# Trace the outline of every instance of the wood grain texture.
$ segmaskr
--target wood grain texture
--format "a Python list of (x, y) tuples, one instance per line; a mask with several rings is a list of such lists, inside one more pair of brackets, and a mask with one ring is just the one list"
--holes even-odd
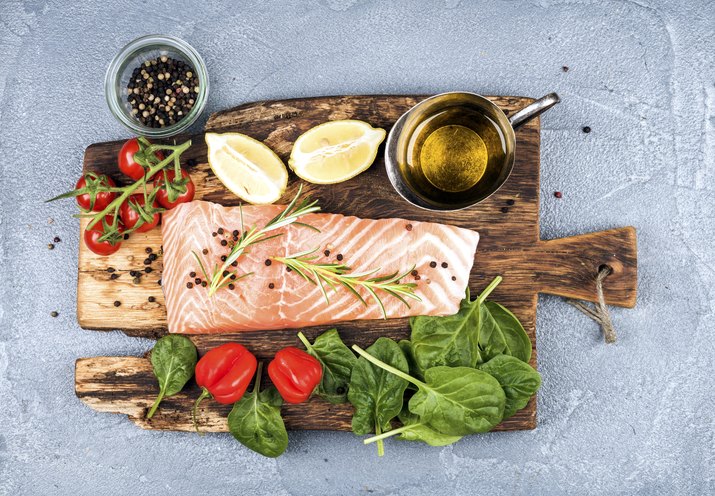
[[(424, 221), (437, 221), (476, 230), (482, 235), (470, 279), (470, 293), (476, 294), (499, 274), (505, 279), (490, 297), (511, 309), (522, 322), (535, 347), (531, 365), (536, 366), (535, 318), (538, 292), (593, 301), (596, 297), (595, 277), (600, 265), (608, 264), (615, 270), (606, 280), (605, 295), (608, 304), (631, 307), (635, 304), (637, 263), (635, 229), (625, 228), (547, 241), (539, 240), (539, 123), (538, 118), (517, 130), (516, 158), (513, 173), (503, 187), (489, 199), (472, 208), (456, 212), (428, 212), (406, 203), (392, 188), (385, 173), (382, 147), (374, 166), (356, 178), (338, 185), (304, 185), (306, 191), (319, 200), (324, 211), (370, 218), (400, 217)], [(152, 271), (135, 284), (127, 272), (144, 269), (145, 247), (158, 251), (162, 241), (159, 229), (146, 234), (133, 235), (114, 256), (98, 257), (80, 245), (78, 281), (78, 321), (83, 328), (102, 330), (119, 329), (134, 336), (157, 337), (166, 333), (166, 316), (160, 284), (161, 257), (151, 265)], [(242, 132), (267, 143), (286, 163), (295, 138), (315, 125), (335, 119), (359, 119), (388, 130), (398, 117), (423, 97), (386, 95), (326, 97), (252, 103), (212, 115), (206, 126), (207, 131)], [(189, 406), (197, 391), (190, 389), (163, 403), (159, 414), (150, 422), (143, 420), (143, 411), (152, 402), (157, 388), (147, 359), (130, 357), (101, 357), (78, 360), (76, 377), (77, 395), (95, 409), (124, 413), (144, 428), (189, 430)], [(304, 405), (285, 407), (286, 423), (292, 429), (349, 429), (350, 407), (329, 405), (316, 399)], [(197, 198), (237, 206), (239, 199), (223, 188), (206, 163), (206, 146), (202, 135), (190, 137), (194, 144), (184, 155), (182, 162), (190, 171), (197, 188)], [(262, 358), (269, 359), (281, 347), (298, 344), (294, 329), (218, 336), (190, 336), (201, 352), (226, 341), (238, 340)], [(402, 339), (410, 335), (407, 319), (356, 321), (337, 325), (346, 343), (367, 346), (380, 336)], [(112, 175), (119, 182), (115, 160), (122, 141), (92, 145), (85, 152), (84, 169)], [(499, 429), (527, 429), (535, 427), (535, 400), (531, 401), (525, 410), (503, 424)], [(209, 430), (225, 430), (226, 407), (207, 405), (204, 417)], [(531, 99), (519, 97), (489, 97), (508, 113), (531, 103)], [(299, 181), (292, 173), (285, 199), (294, 196)], [(311, 338), (334, 325), (305, 329)], [(115, 268), (119, 278), (111, 281), (108, 266)], [(509, 199), (515, 202), (503, 213)], [(188, 137), (174, 139), (179, 143)]]

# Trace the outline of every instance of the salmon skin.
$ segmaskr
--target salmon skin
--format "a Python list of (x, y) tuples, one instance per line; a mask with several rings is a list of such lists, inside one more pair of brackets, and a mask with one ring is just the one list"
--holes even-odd
[[(270, 257), (285, 257), (317, 248), (318, 261), (344, 263), (357, 273), (378, 269), (376, 276), (415, 269), (400, 282), (416, 282), (415, 293), (422, 301), (408, 300), (409, 306), (383, 291), (377, 290), (388, 318), (422, 315), (448, 315), (456, 313), (464, 296), (479, 239), (478, 232), (443, 224), (396, 219), (370, 220), (336, 214), (310, 214), (300, 217), (298, 221), (311, 225), (319, 231), (293, 224), (275, 231), (283, 235), (252, 246), (237, 261), (236, 272), (253, 274), (236, 282), (233, 291), (226, 286), (209, 297), (208, 288), (196, 283), (196, 278), (205, 279), (192, 252), (197, 254), (208, 271), (222, 264), (220, 257), (229, 254), (234, 231), (241, 230), (241, 209), (203, 201), (193, 201), (179, 206), (162, 214), (163, 266), (162, 282), (166, 303), (169, 333), (206, 334), (302, 327), (352, 320), (384, 318), (377, 302), (362, 288), (358, 288), (367, 306), (345, 288), (338, 285), (335, 293), (328, 287), (329, 304), (318, 287)], [(243, 206), (243, 224), (247, 230), (253, 226), (262, 227), (283, 210), (285, 206)]]

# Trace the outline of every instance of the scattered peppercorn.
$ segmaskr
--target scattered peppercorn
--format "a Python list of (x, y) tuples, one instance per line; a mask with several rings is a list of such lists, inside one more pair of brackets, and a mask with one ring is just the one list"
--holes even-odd
[(234, 237), (237, 237), (239, 235), (239, 231), (238, 230), (234, 230), (232, 234), (233, 234)]
[(146, 61), (133, 70), (126, 88), (126, 98), (132, 108), (131, 113), (143, 125), (154, 128), (159, 128), (172, 125), (180, 121), (190, 112), (198, 98), (200, 83), (194, 68), (186, 62), (163, 55), (154, 59)]
[(115, 300), (113, 304), (114, 304), (115, 307), (119, 307), (121, 304), (121, 302), (117, 300)]
[(328, 257), (330, 255), (330, 251), (326, 249), (324, 252), (324, 256)]
[(416, 276), (418, 275), (418, 271), (416, 270), (412, 270), (411, 273), (412, 276)]
[(123, 235), (123, 239), (125, 240), (129, 239), (129, 234), (124, 233), (126, 234)]
[(150, 296), (147, 298), (148, 302), (152, 302), (152, 303), (156, 301), (156, 298), (154, 296)]
[(201, 284), (201, 286), (205, 288), (206, 286), (207, 288), (207, 283), (206, 281), (202, 281)]
[(507, 213), (509, 212), (509, 208), (507, 207), (502, 207), (501, 210), (502, 213)]
[(223, 271), (222, 276), (223, 277), (225, 277), (229, 275), (229, 272), (227, 271)]
[(208, 254), (208, 249), (204, 248), (202, 251), (203, 254), (206, 255)]
[(237, 267), (238, 263), (238, 261), (234, 261), (231, 265), (231, 266), (236, 267)]
[(152, 260), (148, 258), (143, 261), (144, 266), (145, 265), (150, 265), (152, 262)]
[(115, 269), (113, 267), (109, 267), (105, 270), (110, 273), (116, 272), (115, 271)]
[(220, 244), (222, 245), (220, 246), (227, 246), (228, 243), (227, 240), (223, 239)]
[(511, 199), (510, 199), (506, 201), (506, 204), (510, 206), (513, 206), (515, 204), (515, 200)]
[(343, 256), (342, 254), (338, 254), (337, 257), (336, 257), (338, 261), (342, 261), (344, 257)]
[(162, 281), (160, 278), (157, 282), (157, 283), (160, 287), (162, 285)]
[(236, 274), (232, 274), (230, 277), (231, 280), (236, 280)]
[(130, 274), (131, 277), (135, 277), (139, 274), (138, 272), (134, 270), (130, 270), (129, 274)]
[(457, 277), (456, 279), (456, 276), (452, 276), (451, 279), (452, 281), (456, 281)]
[(195, 284), (200, 285), (201, 283), (201, 279), (199, 278), (195, 278), (194, 280)]
[(417, 275), (415, 276), (414, 277), (415, 280), (420, 280), (421, 278), (421, 276), (419, 275)]
[(408, 224), (407, 223), (406, 228), (407, 231), (411, 231), (413, 227), (412, 224)]
[(152, 253), (147, 257), (152, 261), (152, 262), (157, 260), (158, 256), (156, 254)]
[(286, 265), (286, 270), (287, 272), (291, 272), (292, 271), (291, 267), (287, 266)]
[(228, 287), (229, 290), (233, 290), (235, 289), (235, 285), (233, 284), (229, 284)]
[(562, 198), (562, 193), (560, 191), (556, 191), (555, 193), (554, 191), (554, 196), (557, 198)]
[(56, 235), (53, 239), (54, 242), (57, 243), (61, 242), (61, 239), (57, 236)]
[(271, 282), (272, 283), (269, 283), (268, 287), (270, 288), (268, 289), (273, 289), (275, 288), (275, 284)]
[(187, 288), (190, 289), (194, 287), (192, 286), (194, 286), (192, 282), (187, 282), (186, 285)]
[(116, 273), (112, 273), (110, 276), (111, 281), (112, 280), (116, 280), (119, 276), (120, 275)]
[(196, 277), (196, 273), (197, 272), (193, 271), (189, 273), (189, 276), (192, 278)]
[(567, 72), (569, 71), (569, 67), (567, 66), (562, 66), (562, 70), (563, 72)]
[(150, 273), (154, 270), (150, 267), (146, 267), (144, 270), (145, 273)]
[(589, 133), (591, 132), (591, 128), (588, 126), (584, 126), (582, 129), (583, 132), (585, 133)]
[(266, 259), (264, 263), (265, 263), (266, 266), (270, 266), (272, 263), (273, 262), (269, 259)]
[(225, 262), (227, 259), (228, 258), (224, 255), (223, 254), (220, 258), (222, 262)]
[(432, 262), (431, 261), (429, 265), (432, 269), (433, 268), (437, 267), (437, 262), (433, 261)]
[(53, 250), (55, 247), (55, 245), (51, 243), (48, 244), (48, 249), (51, 250)]
[(224, 230), (223, 228), (219, 228), (218, 230), (218, 234), (222, 234), (220, 235), (224, 234)]
[(215, 237), (217, 236), (217, 232), (212, 232), (212, 236)]
[(133, 281), (135, 284), (139, 284), (141, 282), (141, 278), (138, 276), (134, 278)]
[(152, 249), (151, 247), (147, 247), (146, 246), (145, 251), (147, 254), (151, 254), (153, 250)]
[(441, 267), (444, 268), (448, 268), (448, 263), (446, 262), (442, 262)]
[(55, 318), (58, 317), (59, 313), (57, 311), (53, 311), (50, 313), (51, 317)]

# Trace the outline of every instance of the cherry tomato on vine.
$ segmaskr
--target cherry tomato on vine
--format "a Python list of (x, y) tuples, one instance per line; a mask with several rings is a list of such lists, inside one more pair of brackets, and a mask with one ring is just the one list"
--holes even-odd
[(175, 171), (172, 169), (157, 174), (154, 179), (154, 187), (160, 189), (157, 193), (156, 197), (160, 205), (167, 209), (171, 209), (180, 204), (189, 202), (193, 200), (195, 192), (195, 187), (189, 174), (185, 170), (181, 169), (181, 179), (176, 179)]
[[(132, 138), (124, 143), (118, 154), (118, 162), (119, 168), (122, 173), (135, 180), (141, 179), (145, 173), (145, 168), (136, 160), (138, 159), (147, 161), (140, 143), (137, 138)], [(165, 159), (161, 150), (154, 153), (155, 157), (154, 162), (158, 162)]]
[(90, 172), (83, 175), (76, 183), (75, 189), (86, 189), (85, 193), (76, 196), (76, 200), (79, 206), (84, 210), (97, 211), (102, 211), (117, 197), (117, 193), (106, 191), (99, 191), (103, 189), (111, 188), (116, 186), (113, 180), (107, 176)]
[[(124, 201), (120, 207), (119, 212), (120, 217), (125, 229), (133, 229), (142, 219), (143, 223), (134, 231), (139, 232), (147, 232), (157, 226), (160, 220), (160, 212), (154, 212), (159, 206), (156, 200), (154, 200), (152, 206), (146, 210), (145, 205), (145, 198), (143, 194), (134, 194)], [(139, 209), (144, 210), (146, 214), (150, 215), (152, 218), (151, 222), (146, 221), (140, 213)]]
[[(103, 256), (107, 256), (112, 254), (119, 250), (123, 237), (122, 233), (124, 229), (120, 221), (118, 224), (117, 229), (113, 231), (114, 216), (107, 215), (102, 222), (98, 223), (90, 229), (84, 231), (84, 240), (87, 247), (96, 254)], [(104, 236), (108, 239), (99, 240)]]

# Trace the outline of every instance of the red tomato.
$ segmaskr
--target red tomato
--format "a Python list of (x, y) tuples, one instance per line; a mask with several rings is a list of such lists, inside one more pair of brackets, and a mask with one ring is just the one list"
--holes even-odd
[(99, 211), (103, 210), (117, 197), (117, 193), (97, 190), (101, 188), (106, 188), (115, 187), (114, 181), (105, 175), (100, 175), (91, 172), (83, 175), (76, 183), (75, 189), (87, 189), (86, 193), (76, 196), (76, 200), (79, 206), (84, 210)]
[[(171, 209), (180, 204), (192, 201), (195, 193), (195, 187), (190, 176), (185, 170), (181, 169), (181, 179), (175, 180), (175, 171), (172, 169), (157, 173), (154, 179), (154, 187), (159, 189), (156, 197), (160, 205), (167, 209)], [(165, 184), (165, 176), (173, 193), (167, 190), (167, 184)]]
[[(139, 180), (145, 175), (145, 169), (136, 160), (134, 155), (138, 153), (143, 156), (138, 138), (132, 138), (124, 143), (118, 154), (118, 162), (120, 171), (134, 180)], [(164, 156), (159, 150), (154, 154), (158, 161), (164, 160)]]
[(96, 254), (104, 256), (110, 255), (118, 251), (121, 245), (123, 227), (120, 222), (116, 232), (112, 233), (108, 239), (99, 241), (111, 228), (113, 223), (114, 217), (109, 215), (104, 218), (104, 223), (98, 223), (89, 230), (84, 230), (84, 240), (87, 247)]
[[(142, 218), (136, 208), (138, 206), (143, 209), (145, 204), (145, 198), (143, 194), (133, 194), (120, 206), (119, 212), (120, 218), (123, 224), (126, 229), (133, 229), (139, 223)], [(160, 220), (160, 212), (153, 213), (152, 222), (146, 222), (146, 220), (134, 231), (138, 232), (147, 232), (157, 226)], [(159, 207), (155, 199), (152, 205), (155, 209)], [(150, 211), (146, 212), (151, 215)]]

